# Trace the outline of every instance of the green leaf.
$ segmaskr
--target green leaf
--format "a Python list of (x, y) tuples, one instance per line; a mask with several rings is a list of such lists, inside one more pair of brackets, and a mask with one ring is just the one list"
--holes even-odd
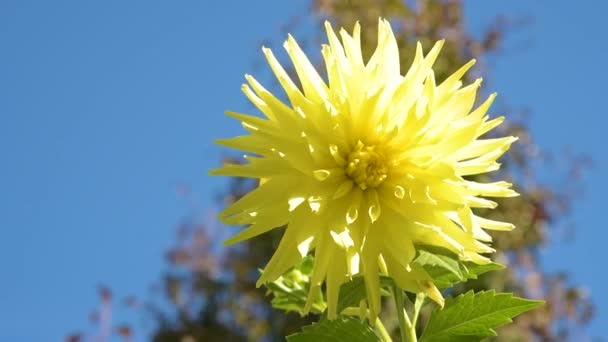
[(381, 342), (381, 340), (367, 323), (358, 319), (343, 316), (333, 320), (323, 319), (319, 322), (302, 328), (302, 332), (297, 333), (287, 336), (287, 342), (315, 342), (319, 341), (338, 342), (344, 341), (355, 342)]
[[(337, 312), (340, 313), (345, 309), (349, 307), (358, 307), (361, 300), (366, 299), (366, 290), (363, 277), (361, 276), (356, 276), (350, 281), (346, 283), (341, 286), (339, 295)], [(380, 276), (380, 284), (381, 288), (391, 288), (393, 285), (393, 280), (389, 277), (384, 276)], [(390, 292), (385, 291), (387, 295), (390, 295)]]
[(415, 262), (425, 267), (434, 268), (440, 268), (454, 275), (460, 279), (463, 279), (463, 275), (460, 264), (459, 260), (453, 257), (448, 255), (432, 253), (425, 250), (419, 250), (419, 255), (416, 259)]
[[(268, 290), (266, 294), (272, 294), (273, 298), (270, 304), (275, 308), (289, 312), (294, 311), (303, 314), (305, 305), (307, 300), (310, 289), (310, 274), (312, 271), (312, 257), (303, 258), (302, 262), (271, 283), (265, 284)], [(326, 308), (326, 304), (323, 299), (321, 288), (315, 288), (314, 301), (310, 311), (318, 314), (322, 313)]]
[(366, 297), (366, 290), (364, 285), (364, 281), (362, 277), (354, 277), (352, 280), (342, 285), (340, 289), (338, 303), (338, 307), (337, 312), (341, 313), (345, 308), (359, 305), (360, 301)]
[[(308, 294), (308, 290), (300, 288), (290, 287), (286, 284), (285, 279), (280, 278), (273, 282), (266, 284), (269, 293), (272, 293), (274, 297), (271, 301), (271, 305), (275, 308), (289, 312), (297, 312), (302, 314), (304, 306), (305, 306)], [(322, 301), (322, 295), (319, 288), (318, 294), (316, 294), (317, 302), (316, 300), (311, 309), (314, 313), (320, 313), (325, 310), (325, 305)]]
[(504, 269), (503, 265), (496, 263), (491, 263), (484, 265), (480, 265), (470, 262), (460, 262), (459, 265), (463, 277), (458, 276), (453, 273), (437, 267), (425, 267), (425, 269), (433, 279), (436, 286), (440, 289), (449, 288), (458, 283), (471, 279), (477, 279), (482, 274), (490, 271)]
[(443, 289), (451, 287), (456, 284), (471, 279), (477, 279), (480, 275), (489, 271), (504, 269), (503, 265), (496, 263), (491, 263), (484, 265), (480, 265), (470, 262), (461, 262), (456, 255), (444, 249), (435, 247), (424, 246), (419, 249), (418, 257), (413, 261), (422, 266), (432, 278), (434, 283), (439, 289)]
[(466, 341), (479, 341), (487, 337), (496, 336), (495, 328), (510, 322), (512, 318), (522, 313), (542, 305), (544, 301), (531, 300), (515, 297), (509, 293), (496, 293), (492, 290), (475, 293), (470, 291), (453, 299), (448, 298), (443, 309), (434, 311), (419, 342)]

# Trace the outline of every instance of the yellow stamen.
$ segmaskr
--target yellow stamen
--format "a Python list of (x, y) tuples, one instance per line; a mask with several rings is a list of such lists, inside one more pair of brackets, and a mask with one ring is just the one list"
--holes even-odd
[(346, 174), (363, 190), (370, 188), (376, 188), (385, 181), (388, 176), (388, 166), (384, 155), (378, 150), (376, 146), (367, 146), (359, 140), (354, 150), (348, 156), (346, 167)]

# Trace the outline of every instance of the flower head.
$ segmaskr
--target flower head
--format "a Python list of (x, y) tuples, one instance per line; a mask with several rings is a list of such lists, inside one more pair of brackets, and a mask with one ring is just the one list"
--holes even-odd
[(494, 208), (496, 203), (482, 197), (504, 197), (517, 195), (506, 182), (480, 183), (463, 178), (499, 169), (498, 159), (516, 139), (512, 137), (485, 139), (479, 138), (500, 124), (504, 118), (489, 119), (486, 113), (496, 94), (473, 110), (480, 79), (464, 87), (461, 78), (474, 62), (467, 63), (437, 86), (432, 68), (444, 41), (439, 42), (424, 56), (419, 43), (412, 65), (405, 74), (401, 75), (397, 43), (388, 21), (380, 20), (377, 50), (366, 63), (361, 55), (360, 28), (356, 25), (352, 35), (341, 29), (341, 42), (330, 25), (326, 24), (329, 43), (321, 48), (327, 72), (327, 83), (318, 73), (293, 38), (289, 36), (284, 46), (290, 56), (301, 85), (297, 86), (269, 49), (264, 48), (263, 52), (289, 100), (288, 104), (281, 101), (250, 76), (246, 76), (249, 85), (243, 85), (244, 94), (264, 114), (265, 118), (231, 112), (226, 114), (241, 121), (249, 135), (219, 140), (220, 144), (248, 152), (246, 165), (228, 164), (211, 174), (264, 179), (262, 184), (226, 209), (220, 216), (226, 224), (249, 225), (226, 242), (233, 243), (245, 240), (278, 227), (286, 227), (282, 240), (259, 280), (258, 285), (275, 280), (313, 250), (315, 255), (311, 291), (325, 282), (329, 318), (335, 317), (340, 285), (356, 274), (364, 277), (370, 314), (374, 318), (380, 308), (379, 274), (391, 276), (398, 286), (410, 292), (424, 292), (441, 305), (443, 298), (424, 269), (413, 262), (417, 246), (428, 245), (449, 249), (464, 260), (483, 264), (490, 260), (480, 254), (494, 252), (487, 244), (492, 240), (484, 229), (511, 230), (511, 224), (489, 220), (475, 215), (472, 208)]

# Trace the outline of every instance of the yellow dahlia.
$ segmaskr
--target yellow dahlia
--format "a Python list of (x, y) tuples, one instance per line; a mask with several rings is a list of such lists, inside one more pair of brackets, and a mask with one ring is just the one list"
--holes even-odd
[(228, 139), (217, 140), (219, 144), (248, 152), (246, 164), (228, 164), (210, 174), (257, 178), (264, 182), (219, 215), (226, 224), (249, 225), (226, 242), (233, 243), (248, 239), (278, 227), (286, 227), (282, 240), (259, 280), (258, 285), (275, 280), (314, 249), (314, 268), (311, 277), (311, 293), (325, 282), (329, 318), (335, 318), (340, 285), (356, 274), (364, 277), (370, 315), (373, 319), (380, 310), (380, 275), (388, 275), (404, 290), (416, 293), (423, 292), (442, 305), (443, 298), (424, 269), (412, 262), (419, 244), (447, 248), (466, 261), (485, 264), (489, 260), (480, 254), (494, 252), (487, 244), (492, 238), (482, 229), (507, 230), (514, 228), (511, 224), (489, 220), (475, 215), (472, 208), (494, 208), (496, 203), (479, 196), (503, 197), (516, 195), (507, 182), (480, 183), (463, 178), (499, 169), (498, 159), (517, 138), (511, 137), (484, 139), (479, 138), (500, 124), (504, 117), (489, 119), (486, 113), (494, 98), (494, 94), (472, 111), (481, 79), (463, 87), (461, 79), (474, 62), (469, 62), (437, 86), (432, 68), (443, 44), (441, 40), (424, 56), (419, 43), (412, 65), (403, 77), (400, 71), (398, 47), (389, 23), (380, 19), (377, 49), (366, 63), (361, 54), (360, 27), (356, 24), (352, 35), (341, 29), (341, 42), (327, 22), (326, 27), (329, 44), (321, 48), (327, 72), (326, 82), (290, 35), (284, 46), (294, 65), (301, 87), (294, 82), (269, 49), (262, 49), (290, 104), (283, 103), (248, 74), (242, 89), (251, 102), (264, 114), (265, 118), (231, 112), (226, 114), (241, 121), (249, 134)]

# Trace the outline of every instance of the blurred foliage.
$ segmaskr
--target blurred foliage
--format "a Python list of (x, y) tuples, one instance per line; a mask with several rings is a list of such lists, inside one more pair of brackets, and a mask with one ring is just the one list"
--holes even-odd
[[(499, 208), (482, 215), (486, 217), (514, 223), (518, 228), (509, 234), (499, 232), (493, 235), (497, 261), (509, 265), (505, 270), (489, 272), (456, 287), (455, 294), (464, 293), (472, 289), (511, 292), (524, 297), (546, 299), (548, 305), (518, 317), (515, 323), (500, 329), (495, 341), (555, 341), (580, 340), (584, 334), (584, 327), (594, 316), (594, 306), (584, 289), (571, 284), (566, 273), (548, 273), (542, 269), (538, 251), (551, 241), (547, 236), (561, 234), (557, 231), (570, 209), (570, 203), (579, 189), (582, 171), (588, 166), (587, 159), (578, 156), (560, 155), (558, 168), (547, 163), (551, 160), (533, 143), (524, 121), (518, 120), (518, 113), (504, 105), (508, 124), (498, 135), (516, 135), (521, 139), (503, 159), (503, 167), (498, 175), (483, 176), (512, 179), (521, 197), (498, 199)], [(220, 230), (234, 232), (228, 228), (211, 229), (216, 226), (212, 220), (202, 220), (198, 211), (189, 217), (178, 228), (176, 245), (166, 254), (170, 267), (162, 282), (163, 293), (154, 295), (151, 302), (132, 304), (138, 301), (132, 298), (125, 303), (141, 312), (151, 321), (151, 339), (156, 342), (231, 341), (282, 341), (286, 335), (299, 331), (301, 326), (318, 320), (318, 316), (301, 317), (295, 312), (287, 314), (273, 308), (265, 289), (255, 288), (259, 268), (266, 263), (278, 243), (281, 232), (277, 230), (229, 248), (217, 248)], [(325, 33), (317, 29), (311, 34), (308, 20), (312, 19), (320, 29), (324, 20), (329, 20), (336, 27), (351, 29), (357, 20), (362, 26), (362, 45), (365, 56), (370, 57), (376, 44), (378, 16), (389, 19), (398, 38), (403, 71), (410, 65), (417, 40), (429, 49), (436, 40), (445, 38), (446, 42), (435, 67), (438, 82), (472, 58), (482, 61), (490, 56), (499, 56), (505, 35), (519, 23), (504, 17), (496, 17), (486, 31), (476, 37), (465, 29), (462, 1), (452, 0), (401, 1), (397, 0), (312, 0), (309, 12), (292, 18), (285, 27), (286, 32), (308, 29), (308, 45), (317, 47)], [(94, 322), (99, 326), (101, 341), (113, 334), (129, 341), (133, 335), (132, 327), (125, 324), (110, 328), (102, 318), (108, 316), (109, 292), (102, 296), (102, 305)], [(248, 180), (234, 179), (221, 199), (226, 203), (234, 201), (257, 185)], [(280, 285), (299, 283), (306, 274), (288, 274), (273, 288), (275, 304), (280, 305), (285, 296), (301, 296), (304, 290), (281, 294)], [(390, 304), (383, 311), (383, 320), (387, 329), (396, 337), (395, 311)], [(427, 323), (430, 309), (422, 312), (418, 324), (419, 330)], [(74, 334), (67, 341), (82, 341), (82, 335)], [(544, 179), (555, 179), (557, 184), (547, 183)], [(298, 311), (296, 307), (284, 307), (290, 311)], [(181, 191), (190, 197), (186, 188)]]

